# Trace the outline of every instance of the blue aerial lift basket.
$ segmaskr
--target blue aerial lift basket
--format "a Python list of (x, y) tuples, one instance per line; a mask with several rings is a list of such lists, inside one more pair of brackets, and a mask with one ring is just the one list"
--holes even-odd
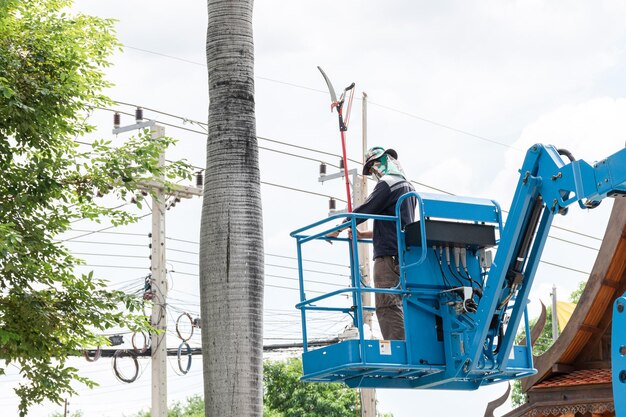
[[(398, 202), (395, 216), (353, 214), (335, 215), (292, 232), (296, 240), (299, 266), (300, 300), (296, 307), (301, 311), (303, 334), (303, 380), (317, 382), (345, 382), (349, 387), (448, 389), (471, 390), (481, 386), (534, 374), (531, 346), (513, 346), (517, 331), (523, 318), (527, 341), (530, 333), (526, 308), (528, 297), (553, 218), (557, 214), (566, 214), (568, 205), (577, 202), (583, 208), (593, 208), (606, 196), (626, 196), (626, 150), (622, 150), (592, 166), (583, 161), (575, 161), (569, 152), (538, 144), (529, 149), (520, 172), (520, 177), (505, 227), (499, 205), (493, 200), (420, 193), (407, 193)], [(303, 244), (317, 240), (329, 240), (326, 234), (350, 226), (354, 231), (360, 218), (395, 222), (398, 237), (400, 276), (398, 287), (392, 289), (374, 288), (362, 285), (359, 269), (356, 232), (349, 238), (329, 239), (346, 243), (350, 257), (351, 286), (312, 298), (307, 297), (302, 262)], [(363, 307), (361, 295), (366, 292), (400, 294), (402, 299), (406, 340), (378, 340), (364, 338), (363, 313), (372, 307)], [(334, 312), (340, 315), (350, 315), (358, 332), (357, 338), (314, 349), (308, 347), (307, 314), (317, 311)], [(420, 220), (403, 228), (400, 224), (400, 207), (407, 198), (416, 198)], [(333, 306), (331, 301), (347, 294), (351, 296), (352, 306)], [(570, 160), (564, 163), (560, 155), (566, 155)], [(348, 223), (336, 224), (345, 218)]]
[[(511, 355), (507, 355), (507, 365), (500, 369), (491, 357), (470, 370), (469, 347), (478, 328), (476, 320), (477, 312), (468, 306), (481, 290), (484, 274), (480, 262), (485, 262), (487, 248), (496, 244), (496, 232), (502, 229), (501, 211), (497, 203), (487, 200), (426, 194), (411, 193), (402, 197), (397, 206), (398, 215), (402, 201), (411, 196), (417, 199), (420, 215), (419, 221), (401, 230), (397, 217), (351, 214), (334, 216), (292, 233), (298, 242), (298, 254), (302, 251), (301, 244), (320, 238), (341, 226), (336, 226), (311, 235), (306, 232), (338, 218), (348, 217), (355, 227), (357, 217), (396, 222), (399, 239), (400, 286), (395, 289), (378, 289), (362, 286), (359, 271), (358, 251), (352, 251), (351, 269), (353, 286), (310, 299), (301, 290), (301, 301), (298, 305), (303, 316), (305, 351), (303, 355), (304, 379), (311, 381), (342, 381), (353, 387), (474, 389), (484, 384), (533, 374), (530, 347), (516, 346)], [(306, 346), (306, 311), (321, 310), (353, 314), (355, 327), (363, 330), (361, 296), (363, 292), (394, 293), (403, 295), (406, 341), (366, 340), (363, 331), (359, 331), (359, 338), (312, 350)], [(317, 307), (316, 303), (349, 292), (353, 297), (355, 308)], [(452, 266), (455, 252), (459, 261), (463, 247), (467, 270), (442, 272), (442, 268), (449, 268), (446, 256)], [(301, 289), (305, 285), (301, 274)]]

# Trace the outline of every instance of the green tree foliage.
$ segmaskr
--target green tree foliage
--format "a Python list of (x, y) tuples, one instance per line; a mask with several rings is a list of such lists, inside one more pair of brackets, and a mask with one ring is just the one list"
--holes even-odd
[[(540, 336), (533, 347), (533, 355), (538, 356), (546, 352), (553, 345), (552, 319), (553, 321), (552, 307), (550, 306), (546, 308), (546, 323)], [(516, 407), (521, 405), (528, 401), (526, 394), (522, 392), (520, 380), (516, 380), (513, 385), (511, 396), (512, 405)], [(578, 303), (586, 285), (587, 281), (581, 281), (578, 286), (578, 288), (571, 293), (569, 298), (571, 302)], [(523, 334), (517, 334), (516, 343), (519, 343), (524, 336)], [(536, 323), (537, 319), (535, 319), (530, 321), (531, 328)]]
[[(68, 414), (68, 417), (84, 417), (84, 414), (80, 411), (76, 412), (72, 412)], [(67, 417), (63, 414), (65, 413), (58, 412), (56, 412), (52, 414), (48, 417)]]
[(72, 2), (68, 0), (1, 0), (0, 5), (0, 340), (0, 375), (11, 364), (19, 367), (22, 381), (15, 390), (20, 399), (19, 414), (25, 415), (29, 406), (47, 399), (61, 404), (63, 395), (74, 393), (71, 382), (79, 381), (93, 387), (96, 383), (79, 375), (78, 370), (67, 365), (67, 357), (78, 354), (83, 348), (106, 344), (107, 340), (97, 334), (108, 328), (120, 326), (136, 330), (148, 327), (145, 317), (139, 316), (139, 301), (121, 292), (106, 289), (106, 282), (91, 273), (80, 275), (73, 272), (80, 263), (60, 242), (59, 235), (69, 230), (73, 220), (84, 219), (124, 224), (137, 220), (136, 216), (123, 208), (107, 209), (99, 196), (108, 195), (126, 201), (136, 192), (139, 181), (161, 175), (171, 178), (186, 174), (187, 167), (182, 162), (159, 168), (158, 157), (173, 141), (169, 137), (151, 140), (147, 131), (118, 148), (103, 140), (96, 141), (89, 152), (81, 152), (74, 140), (95, 129), (86, 122), (91, 107), (105, 106), (110, 102), (99, 92), (108, 85), (102, 70), (109, 65), (108, 58), (117, 45), (111, 21), (83, 15), (71, 16), (63, 12)]
[[(204, 402), (203, 398), (199, 395), (195, 395), (187, 398), (186, 403), (177, 402), (172, 405), (168, 410), (168, 417), (204, 417)], [(148, 411), (143, 411), (135, 415), (135, 417), (150, 417), (151, 413)]]
[[(538, 356), (546, 352), (551, 346), (553, 342), (552, 337), (552, 309), (550, 305), (546, 309), (546, 322), (541, 334), (533, 347), (533, 355)], [(527, 395), (522, 392), (521, 384), (521, 380), (514, 380), (511, 395), (511, 401), (513, 406), (516, 407), (521, 405), (527, 402)], [(519, 343), (524, 337), (523, 331), (522, 333), (518, 334), (516, 338), (516, 343)], [(529, 323), (531, 328), (536, 324), (537, 319), (532, 319)]]
[[(356, 415), (357, 391), (338, 383), (306, 383), (299, 381), (302, 374), (302, 361), (296, 358), (283, 361), (264, 361), (264, 404), (263, 417), (294, 417), (298, 416), (317, 417), (352, 417)], [(186, 404), (176, 403), (168, 410), (168, 417), (204, 417), (204, 402), (201, 396), (196, 395), (188, 398)], [(150, 417), (150, 412), (142, 411), (133, 417)], [(379, 417), (394, 417), (391, 413), (378, 414)]]
[(577, 303), (578, 303), (587, 283), (587, 281), (582, 281), (580, 282), (579, 283), (578, 288), (571, 293), (569, 299), (570, 297), (570, 302)]
[(302, 362), (298, 359), (291, 359), (284, 361), (265, 361), (264, 366), (264, 417), (295, 417), (299, 416), (318, 417), (349, 417), (354, 416), (357, 403), (357, 391), (349, 388), (342, 384), (334, 383), (307, 383), (299, 381), (302, 374)]

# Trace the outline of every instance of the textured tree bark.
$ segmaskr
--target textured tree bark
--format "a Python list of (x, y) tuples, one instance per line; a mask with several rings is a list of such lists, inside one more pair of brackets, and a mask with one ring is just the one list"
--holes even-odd
[(253, 0), (208, 0), (208, 23), (206, 49), (209, 83), (209, 128), (200, 238), (200, 283), (205, 411), (206, 416), (262, 416), (262, 323), (264, 270), (259, 166), (256, 134), (253, 69), (254, 59), (252, 25)]

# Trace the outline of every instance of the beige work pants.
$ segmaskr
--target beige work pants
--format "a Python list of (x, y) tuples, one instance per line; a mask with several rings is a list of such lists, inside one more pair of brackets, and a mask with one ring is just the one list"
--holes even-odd
[[(376, 313), (384, 340), (405, 340), (404, 327), (404, 318), (402, 306), (402, 300), (400, 296), (395, 294), (385, 294), (375, 293)], [(373, 274), (374, 282), (376, 288), (393, 288), (397, 286), (399, 282), (399, 267), (394, 261), (392, 256), (377, 257), (374, 262), (374, 270)]]

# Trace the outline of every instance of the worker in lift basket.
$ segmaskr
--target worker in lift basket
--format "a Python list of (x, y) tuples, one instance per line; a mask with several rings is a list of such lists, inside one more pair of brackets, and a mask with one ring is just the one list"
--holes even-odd
[[(378, 147), (373, 147), (366, 152), (363, 170), (363, 175), (374, 175), (378, 180), (377, 185), (364, 203), (353, 210), (354, 213), (395, 216), (396, 201), (404, 194), (414, 191), (414, 187), (407, 181), (395, 150)], [(374, 283), (376, 288), (393, 288), (398, 286), (399, 281), (398, 249), (397, 244), (396, 223), (391, 221), (374, 220), (373, 231), (357, 231), (358, 239), (373, 239), (374, 270), (373, 275)], [(402, 307), (402, 300), (399, 295), (375, 293), (376, 313), (384, 340), (404, 340), (404, 317)], [(401, 212), (401, 221), (402, 227), (413, 222), (416, 202), (415, 197), (409, 197), (402, 203)], [(338, 230), (327, 235), (327, 237), (337, 237), (342, 230)], [(357, 219), (357, 223), (362, 223), (365, 219)]]

